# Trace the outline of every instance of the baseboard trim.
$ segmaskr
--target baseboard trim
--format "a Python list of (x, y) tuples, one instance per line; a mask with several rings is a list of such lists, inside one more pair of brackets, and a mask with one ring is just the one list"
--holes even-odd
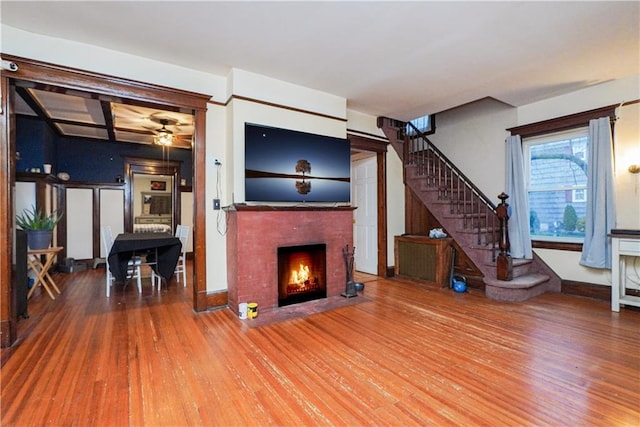
[(395, 276), (395, 266), (387, 266), (386, 271), (386, 278), (390, 278)]
[(206, 294), (206, 303), (207, 309), (214, 309), (221, 308), (228, 305), (228, 290), (223, 290), (225, 291), (221, 291), (209, 293)]
[(605, 301), (611, 301), (611, 286), (600, 285), (583, 282), (567, 280), (561, 280), (561, 293), (571, 295), (587, 297)]

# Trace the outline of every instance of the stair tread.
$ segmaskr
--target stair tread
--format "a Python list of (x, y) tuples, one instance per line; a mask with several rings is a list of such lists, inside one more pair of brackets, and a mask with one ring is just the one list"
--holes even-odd
[(485, 277), (484, 281), (486, 285), (504, 288), (523, 289), (530, 288), (545, 282), (548, 281), (550, 277), (548, 275), (539, 273), (534, 273), (517, 277), (510, 281), (504, 281)]

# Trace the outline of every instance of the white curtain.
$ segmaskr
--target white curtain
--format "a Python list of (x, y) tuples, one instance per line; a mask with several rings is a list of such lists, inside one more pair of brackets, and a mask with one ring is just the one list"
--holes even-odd
[(514, 135), (507, 138), (506, 143), (506, 192), (509, 197), (506, 202), (510, 204), (510, 216), (508, 224), (508, 229), (510, 241), (510, 253), (513, 258), (532, 258), (532, 249), (530, 231), (528, 197), (525, 183), (524, 162), (521, 138), (519, 135)]
[(605, 269), (611, 269), (611, 241), (608, 235), (615, 226), (614, 174), (613, 169), (613, 143), (609, 117), (589, 121), (589, 149), (587, 183), (587, 205), (585, 225), (585, 236), (580, 264), (589, 267)]

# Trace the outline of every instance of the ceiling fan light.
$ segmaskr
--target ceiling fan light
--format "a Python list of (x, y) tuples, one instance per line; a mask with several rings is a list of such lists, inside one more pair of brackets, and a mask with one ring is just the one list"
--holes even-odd
[(156, 144), (165, 146), (172, 145), (173, 139), (173, 133), (165, 128), (164, 124), (163, 126), (157, 133), (154, 138), (154, 140)]

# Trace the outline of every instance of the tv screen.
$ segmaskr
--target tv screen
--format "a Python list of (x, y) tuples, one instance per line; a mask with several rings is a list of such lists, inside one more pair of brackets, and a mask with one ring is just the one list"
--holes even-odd
[(331, 137), (253, 124), (245, 123), (245, 201), (250, 202), (317, 202), (350, 203), (350, 145), (347, 139)]

